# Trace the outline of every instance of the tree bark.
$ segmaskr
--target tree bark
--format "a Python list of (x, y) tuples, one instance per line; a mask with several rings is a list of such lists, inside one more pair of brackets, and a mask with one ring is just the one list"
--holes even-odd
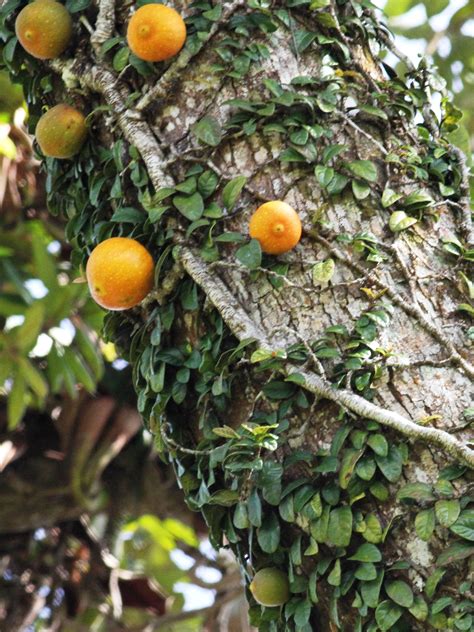
[[(109, 223), (119, 200), (86, 204), (82, 212), (70, 212), (82, 260), (103, 235), (126, 233), (144, 241), (160, 261), (156, 289), (139, 309), (109, 318), (105, 328), (134, 364), (140, 409), (163, 451), (171, 456), (191, 507), (205, 513), (215, 545), (231, 543), (248, 581), (259, 567), (276, 565), (289, 571), (293, 597), (283, 610), (263, 612), (252, 600), (252, 620), (263, 630), (408, 630), (451, 629), (456, 620), (467, 626), (472, 528), (461, 529), (472, 517), (470, 490), (474, 455), (466, 410), (472, 406), (472, 363), (469, 296), (473, 241), (468, 167), (464, 156), (449, 140), (449, 109), (442, 120), (430, 107), (438, 88), (433, 70), (415, 67), (395, 46), (367, 2), (224, 2), (213, 5), (172, 2), (188, 19), (188, 44), (175, 60), (139, 74), (137, 60), (117, 71), (102, 45), (116, 34), (124, 34), (130, 5), (109, 0), (87, 10), (68, 56), (41, 66), (41, 72), (55, 72), (53, 93), (57, 101), (67, 96), (87, 110), (106, 105), (93, 116), (94, 138), (113, 148), (123, 138), (122, 161), (131, 144), (139, 153), (139, 167), (124, 163), (123, 194), (128, 204), (149, 211), (142, 223)], [(260, 258), (254, 243), (237, 251), (235, 233), (247, 236), (249, 217), (262, 200), (283, 199), (296, 209), (304, 224), (301, 244), (283, 256)], [(64, 195), (87, 183), (88, 164), (100, 170), (99, 152), (90, 149), (78, 158), (80, 186), (72, 169), (51, 165), (53, 204), (65, 208)], [(203, 196), (202, 168), (220, 183), (206, 201), (207, 212), (183, 210), (179, 197)], [(233, 210), (223, 185), (241, 175), (247, 178)], [(398, 76), (381, 57), (387, 48), (405, 64), (406, 74)], [(108, 171), (101, 195), (110, 195), (113, 180)], [(267, 441), (259, 444), (255, 425), (266, 427)], [(374, 544), (382, 554), (359, 552), (360, 545)], [(88, 216), (105, 223), (102, 233), (95, 232)], [(444, 609), (432, 608), (439, 596), (449, 598)], [(164, 385), (155, 386), (160, 371), (167, 373)], [(191, 349), (199, 353), (199, 365), (189, 360)], [(224, 451), (233, 456), (234, 469), (224, 460)], [(162, 323), (160, 344), (155, 339), (160, 317)], [(222, 217), (210, 204), (220, 204)], [(285, 496), (274, 492), (282, 484)]]

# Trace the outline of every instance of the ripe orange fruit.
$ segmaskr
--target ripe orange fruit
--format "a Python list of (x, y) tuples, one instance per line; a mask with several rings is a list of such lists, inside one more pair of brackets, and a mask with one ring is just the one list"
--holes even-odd
[(65, 7), (55, 0), (36, 0), (23, 8), (18, 15), (15, 24), (16, 34), (20, 43), (27, 52), (38, 59), (52, 59), (60, 56), (72, 39), (72, 21), (71, 16)]
[(288, 576), (282, 571), (276, 568), (269, 567), (259, 570), (255, 575), (249, 587), (254, 599), (261, 605), (268, 607), (273, 607), (282, 605), (288, 601), (290, 597)]
[(296, 246), (301, 238), (302, 228), (300, 218), (294, 209), (286, 203), (281, 201), (272, 201), (263, 204), (255, 211), (251, 218), (249, 226), (249, 232), (251, 237), (257, 239), (260, 243), (263, 252), (270, 254), (281, 254), (290, 250)]
[(186, 26), (181, 16), (173, 8), (160, 4), (146, 4), (138, 9), (132, 17), (128, 25), (127, 34), (127, 39), (129, 47), (136, 56), (145, 61), (156, 62), (166, 60), (176, 55), (184, 45), (186, 38)]
[(117, 311), (128, 309), (137, 305), (146, 297), (153, 287), (154, 279), (154, 261), (146, 248), (134, 239), (117, 237), (107, 239), (94, 248), (88, 260), (86, 268), (86, 275), (90, 291), (93, 298), (99, 305), (107, 309)]
[(87, 136), (87, 127), (85, 118), (83, 114), (74, 108), (66, 104), (59, 104), (50, 109), (40, 118), (36, 127), (35, 135), (43, 153), (47, 156), (61, 159), (70, 158), (79, 152)]

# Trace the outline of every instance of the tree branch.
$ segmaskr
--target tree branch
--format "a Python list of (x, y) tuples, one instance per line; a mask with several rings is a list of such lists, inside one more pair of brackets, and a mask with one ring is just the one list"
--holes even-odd
[[(421, 440), (444, 449), (447, 453), (474, 469), (474, 451), (447, 432), (439, 429), (422, 426), (398, 413), (382, 408), (347, 390), (336, 390), (330, 382), (315, 374), (288, 363), (283, 369), (287, 375), (298, 373), (304, 378), (303, 387), (317, 395), (334, 402), (359, 416), (374, 420), (382, 425), (396, 430), (405, 436), (414, 440)], [(180, 254), (186, 271), (203, 290), (217, 309), (232, 332), (241, 340), (253, 338), (260, 348), (269, 350), (273, 348), (263, 332), (248, 316), (220, 279), (210, 273), (207, 265), (196, 255), (189, 250), (182, 249)]]

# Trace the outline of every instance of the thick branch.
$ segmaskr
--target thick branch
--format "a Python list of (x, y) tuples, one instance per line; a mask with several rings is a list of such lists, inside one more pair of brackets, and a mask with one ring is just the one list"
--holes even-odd
[[(347, 390), (336, 390), (331, 383), (313, 373), (303, 370), (288, 363), (284, 369), (287, 375), (298, 373), (302, 375), (305, 381), (303, 385), (306, 389), (347, 409), (362, 417), (374, 420), (384, 426), (389, 427), (414, 440), (421, 440), (444, 449), (452, 456), (474, 469), (474, 451), (448, 433), (440, 429), (425, 427), (397, 413), (372, 404), (363, 398)], [(251, 320), (220, 279), (211, 274), (206, 264), (196, 255), (189, 250), (182, 249), (181, 258), (186, 271), (202, 289), (222, 316), (229, 328), (240, 340), (254, 338), (260, 348), (270, 350), (272, 346), (260, 328)]]

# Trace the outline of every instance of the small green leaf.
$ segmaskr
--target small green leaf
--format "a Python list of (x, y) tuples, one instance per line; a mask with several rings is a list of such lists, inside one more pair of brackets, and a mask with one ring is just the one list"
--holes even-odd
[(205, 144), (215, 147), (218, 146), (222, 138), (222, 129), (218, 120), (211, 116), (205, 116), (191, 127), (193, 133), (196, 138)]
[(173, 204), (181, 214), (191, 221), (196, 221), (202, 217), (204, 209), (204, 204), (202, 196), (197, 192), (189, 196), (181, 195), (176, 195), (173, 199)]
[(251, 239), (249, 243), (242, 246), (236, 251), (236, 257), (242, 264), (250, 269), (254, 269), (260, 267), (262, 258), (262, 253), (260, 243), (255, 239)]
[(402, 472), (402, 466), (403, 464), (401, 452), (397, 446), (392, 445), (389, 449), (387, 456), (383, 457), (376, 454), (375, 458), (379, 468), (387, 480), (393, 483), (397, 481), (400, 477)]
[(411, 501), (412, 500), (416, 502), (426, 502), (434, 500), (433, 490), (431, 485), (424, 483), (410, 483), (400, 488), (397, 494), (397, 499), (403, 501)]
[(369, 514), (364, 520), (366, 527), (362, 534), (365, 540), (366, 540), (370, 543), (377, 544), (383, 541), (383, 531), (382, 526), (378, 518), (373, 514)]
[(458, 518), (460, 513), (460, 504), (458, 500), (440, 500), (435, 503), (435, 511), (436, 517), (439, 523), (443, 526), (447, 528), (454, 524)]
[(270, 554), (275, 553), (278, 548), (280, 540), (280, 525), (278, 520), (273, 512), (265, 516), (265, 517), (260, 528), (258, 529), (257, 536), (258, 543), (264, 552)]
[(396, 192), (389, 188), (385, 188), (383, 192), (382, 197), (382, 207), (386, 208), (392, 205), (396, 202), (404, 195)]
[(385, 600), (378, 605), (375, 615), (376, 621), (381, 631), (385, 632), (394, 626), (401, 616), (403, 612), (402, 608), (398, 605), (389, 600)]
[(358, 177), (362, 178), (370, 182), (376, 182), (378, 175), (376, 165), (372, 161), (366, 160), (359, 160), (347, 163), (348, 169)]
[(366, 444), (378, 455), (385, 458), (388, 454), (388, 443), (385, 437), (381, 434), (370, 434)]
[(469, 542), (460, 541), (454, 543), (442, 552), (437, 558), (436, 563), (439, 566), (445, 566), (450, 564), (467, 558), (474, 554), (474, 545), (467, 543)]
[(371, 191), (370, 186), (366, 183), (362, 181), (358, 180), (352, 180), (352, 190), (354, 195), (357, 200), (361, 200), (365, 199), (369, 196)]
[(462, 511), (459, 517), (456, 521), (450, 528), (451, 531), (457, 535), (467, 540), (474, 541), (474, 509), (469, 509)]
[(231, 211), (234, 207), (236, 202), (240, 195), (243, 188), (247, 182), (247, 178), (244, 176), (238, 176), (226, 184), (223, 190), (222, 197), (224, 205), (227, 211)]
[(377, 563), (381, 561), (382, 557), (380, 550), (373, 544), (369, 543), (365, 543), (360, 545), (354, 554), (350, 557), (348, 559), (352, 561), (367, 562)]
[(417, 595), (414, 599), (413, 605), (409, 608), (409, 612), (419, 621), (424, 621), (427, 619), (429, 610), (428, 611), (428, 606), (425, 601), (422, 597)]
[(327, 578), (327, 582), (331, 585), (334, 586), (340, 586), (341, 580), (341, 564), (339, 559), (337, 559), (333, 567), (333, 568)]
[(318, 263), (313, 266), (312, 272), (313, 284), (323, 284), (329, 282), (334, 274), (335, 270), (335, 263), (333, 259), (330, 258), (326, 260)]
[(417, 534), (420, 539), (424, 541), (428, 541), (431, 537), (434, 531), (435, 525), (435, 511), (431, 508), (426, 510), (420, 511), (417, 515), (415, 519), (415, 529)]
[(414, 601), (414, 596), (412, 590), (406, 582), (399, 580), (394, 581), (388, 582), (385, 583), (385, 590), (388, 596), (397, 604), (405, 608), (409, 608), (413, 605)]
[(447, 571), (440, 569), (442, 568), (437, 568), (428, 578), (425, 584), (424, 591), (429, 600), (431, 600), (436, 592), (437, 587), (439, 583)]
[(417, 223), (417, 219), (409, 216), (403, 211), (396, 211), (391, 214), (389, 221), (389, 227), (392, 232), (399, 232), (404, 230)]
[(376, 608), (379, 601), (380, 592), (384, 576), (384, 571), (380, 570), (377, 575), (377, 578), (372, 581), (364, 582), (360, 588), (362, 598), (367, 605), (371, 608)]
[(351, 508), (347, 506), (343, 506), (330, 511), (328, 527), (328, 539), (334, 546), (345, 547), (349, 545), (352, 535), (353, 516)]

